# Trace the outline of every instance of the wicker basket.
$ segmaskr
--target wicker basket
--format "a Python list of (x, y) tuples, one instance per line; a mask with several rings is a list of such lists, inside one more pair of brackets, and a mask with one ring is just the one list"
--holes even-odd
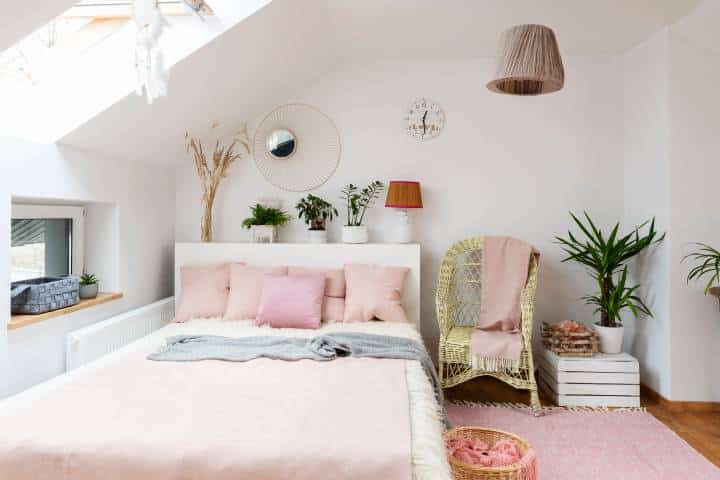
[(79, 302), (79, 278), (72, 276), (63, 277), (46, 277), (14, 282), (11, 285), (11, 314), (40, 314), (74, 305)]
[(492, 446), (499, 441), (505, 439), (514, 441), (522, 453), (521, 462), (503, 467), (485, 467), (463, 463), (448, 454), (448, 458), (455, 480), (536, 480), (536, 460), (534, 451), (528, 442), (513, 434), (498, 430), (476, 427), (455, 427), (444, 434), (445, 440), (459, 438), (478, 439)]

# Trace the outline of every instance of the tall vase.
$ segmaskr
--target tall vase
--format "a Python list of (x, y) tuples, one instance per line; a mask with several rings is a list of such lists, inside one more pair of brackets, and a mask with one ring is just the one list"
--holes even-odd
[(201, 241), (207, 243), (212, 242), (213, 230), (212, 226), (213, 218), (214, 188), (212, 192), (204, 193), (202, 202), (203, 208), (203, 214), (201, 222)]
[(201, 223), (201, 242), (212, 242), (212, 207), (206, 204), (205, 206), (203, 215)]

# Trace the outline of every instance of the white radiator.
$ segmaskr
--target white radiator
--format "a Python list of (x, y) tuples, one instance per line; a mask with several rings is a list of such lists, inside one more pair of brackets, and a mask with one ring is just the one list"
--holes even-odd
[(66, 370), (69, 371), (119, 349), (132, 342), (157, 330), (174, 319), (174, 297), (169, 297), (162, 300), (116, 316), (81, 329), (71, 332), (67, 336), (66, 361)]

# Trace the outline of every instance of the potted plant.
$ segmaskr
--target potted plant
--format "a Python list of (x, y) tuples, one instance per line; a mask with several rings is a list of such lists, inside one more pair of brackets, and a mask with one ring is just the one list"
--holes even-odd
[(80, 281), (79, 298), (84, 299), (92, 299), (97, 297), (98, 293), (98, 280), (94, 274), (88, 274), (86, 273), (81, 276)]
[(720, 283), (720, 251), (707, 244), (701, 243), (695, 243), (696, 250), (683, 257), (683, 261), (688, 260), (698, 263), (691, 268), (687, 276), (688, 283), (692, 280), (698, 280), (709, 275), (709, 279), (705, 285), (704, 293), (707, 295), (709, 293), (716, 296), (720, 299), (720, 287), (713, 287), (713, 284)]
[(281, 209), (262, 205), (258, 203), (251, 207), (252, 216), (243, 220), (243, 226), (251, 230), (254, 243), (275, 243), (277, 236), (277, 227), (284, 225), (292, 219), (289, 214)]
[(353, 184), (349, 184), (343, 189), (341, 198), (346, 201), (347, 211), (347, 220), (346, 224), (343, 228), (342, 237), (344, 243), (366, 243), (368, 239), (367, 227), (363, 223), (364, 218), (368, 208), (370, 208), (383, 191), (385, 187), (381, 181), (375, 180), (366, 187), (361, 190)]
[[(649, 246), (664, 240), (665, 234), (659, 235), (655, 228), (655, 218), (638, 226), (631, 232), (623, 236), (619, 234), (619, 222), (606, 237), (595, 225), (588, 214), (584, 214), (586, 224), (571, 213), (573, 220), (582, 233), (584, 238), (578, 238), (569, 230), (567, 238), (555, 237), (567, 255), (562, 262), (573, 261), (585, 266), (589, 274), (597, 281), (598, 290), (595, 294), (582, 297), (585, 303), (596, 306), (595, 313), (600, 312), (601, 320), (593, 325), (600, 338), (601, 350), (605, 353), (620, 353), (624, 331), (621, 314), (625, 310), (630, 310), (636, 318), (641, 313), (652, 318), (652, 313), (637, 293), (640, 286), (627, 284), (628, 270), (627, 262)], [(649, 224), (646, 234), (640, 232)]]
[(306, 224), (310, 226), (308, 233), (311, 243), (327, 243), (327, 236), (326, 225), (328, 221), (332, 221), (334, 217), (338, 215), (338, 210), (328, 202), (321, 198), (308, 193), (307, 197), (303, 198), (297, 203), (296, 208), (298, 211), (298, 218), (303, 218)]

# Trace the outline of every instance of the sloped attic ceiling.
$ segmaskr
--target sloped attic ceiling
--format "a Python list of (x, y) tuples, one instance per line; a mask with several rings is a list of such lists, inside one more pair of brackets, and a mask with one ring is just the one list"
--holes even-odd
[(203, 132), (213, 120), (236, 128), (241, 121), (255, 119), (276, 104), (291, 100), (294, 94), (343, 63), (393, 58), (446, 56), (456, 58), (490, 56), (496, 51), (498, 38), (504, 28), (515, 23), (545, 23), (556, 29), (564, 54), (615, 54), (630, 48), (663, 26), (685, 15), (701, 0), (478, 0), (274, 0), (269, 6), (242, 22), (175, 66), (171, 74), (169, 95), (148, 107), (141, 98), (130, 95), (63, 138), (61, 142), (123, 160), (171, 162), (185, 159), (181, 141), (186, 130)]
[(205, 132), (213, 121), (236, 129), (242, 121), (257, 116), (280, 99), (284, 99), (332, 68), (332, 60), (326, 45), (330, 42), (326, 10), (320, 1), (275, 0), (266, 7), (216, 39), (175, 66), (171, 71), (168, 96), (148, 106), (142, 98), (130, 95), (62, 139), (61, 143), (101, 153), (118, 159), (169, 162), (175, 157), (184, 158), (183, 139), (186, 131)]
[(0, 31), (0, 51), (9, 47), (37, 28), (46, 23), (71, 7), (78, 1), (76, 0), (23, 0), (25, 1), (7, 2), (3, 2), (2, 9), (2, 14), (3, 22)]

